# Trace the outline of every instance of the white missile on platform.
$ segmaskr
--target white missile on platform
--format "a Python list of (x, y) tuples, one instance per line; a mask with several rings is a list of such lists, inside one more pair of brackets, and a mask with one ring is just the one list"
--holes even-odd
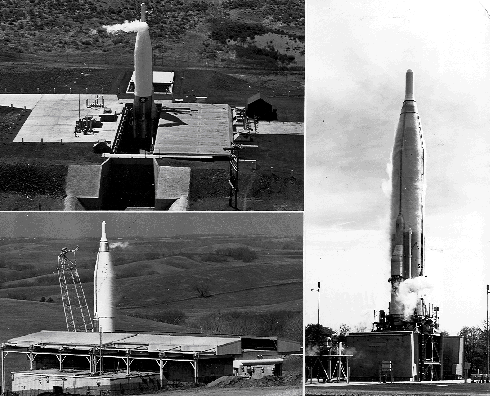
[(133, 108), (134, 106), (134, 125), (133, 127), (135, 140), (140, 149), (149, 151), (153, 142), (153, 114), (155, 113), (153, 109), (153, 81), (152, 58), (152, 49), (148, 26), (146, 23), (146, 5), (142, 2), (141, 9), (141, 17), (140, 21), (146, 25), (145, 27), (137, 30), (137, 34), (134, 53), (134, 72), (135, 94)]
[(99, 332), (114, 332), (114, 271), (105, 228), (106, 222), (102, 221), (102, 234), (100, 242), (94, 274), (94, 314), (96, 326), (93, 328)]
[(390, 315), (403, 315), (403, 306), (396, 298), (400, 283), (407, 279), (423, 276), (424, 262), (424, 228), (423, 224), (425, 199), (425, 151), (421, 123), (414, 97), (412, 69), (406, 72), (406, 85), (405, 96), (396, 132), (392, 158), (392, 168), (391, 227), (391, 279), (392, 289), (390, 309)]

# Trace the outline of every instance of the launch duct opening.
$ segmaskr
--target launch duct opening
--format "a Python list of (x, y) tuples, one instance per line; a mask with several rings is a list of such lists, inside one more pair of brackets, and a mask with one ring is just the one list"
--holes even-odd
[(152, 159), (138, 158), (127, 159), (111, 158), (103, 170), (101, 187), (103, 190), (101, 194), (102, 201), (101, 210), (124, 210), (138, 207), (151, 208), (155, 206), (155, 179), (153, 161)]

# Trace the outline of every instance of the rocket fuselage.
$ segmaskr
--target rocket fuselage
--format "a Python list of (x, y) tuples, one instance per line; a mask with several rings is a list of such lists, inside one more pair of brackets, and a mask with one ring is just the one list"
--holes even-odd
[[(152, 117), (153, 107), (153, 82), (152, 59), (152, 50), (149, 32), (149, 27), (137, 31), (134, 54), (135, 94), (133, 107), (134, 111), (134, 138), (140, 148), (149, 151), (151, 148), (153, 137), (153, 121)], [(143, 14), (145, 10), (143, 6), (142, 11), (142, 22), (144, 22)]]
[(114, 284), (114, 271), (110, 252), (105, 230), (105, 220), (102, 224), (102, 236), (100, 242), (94, 274), (94, 314), (97, 325), (96, 331), (103, 332), (114, 332)]
[(390, 314), (397, 315), (403, 315), (403, 306), (396, 298), (399, 284), (404, 280), (423, 275), (424, 259), (424, 238), (423, 227), (425, 196), (425, 154), (421, 123), (413, 93), (413, 71), (408, 70), (406, 76), (406, 85), (405, 98), (402, 108), (396, 132), (392, 158), (392, 186), (391, 209), (391, 258), (392, 267), (391, 272), (392, 294), (390, 308)]

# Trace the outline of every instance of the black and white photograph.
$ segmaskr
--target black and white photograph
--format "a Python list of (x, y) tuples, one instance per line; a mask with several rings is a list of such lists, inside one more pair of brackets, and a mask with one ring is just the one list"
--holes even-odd
[(185, 213), (37, 213), (1, 213), (0, 218), (4, 225), (0, 232), (0, 327), (3, 394), (23, 396), (46, 395), (112, 395), (131, 394), (194, 395), (301, 395), (303, 387), (303, 360), (302, 349), (303, 327), (303, 214)]
[(0, 211), (110, 211), (114, 210), (205, 211), (302, 211), (304, 207), (304, 115), (305, 37), (304, 0), (237, 1), (233, 0), (186, 0), (152, 1), (92, 0), (76, 1), (2, 0), (0, 39), (0, 159)]
[(307, 395), (383, 394), (483, 394), (489, 391), (489, 364), (488, 309), (489, 287), (488, 203), (490, 198), (489, 157), (490, 147), (489, 122), (490, 2), (462, 2), (385, 1), (349, 2), (312, 0), (306, 3), (307, 26), (305, 220), (305, 382)]

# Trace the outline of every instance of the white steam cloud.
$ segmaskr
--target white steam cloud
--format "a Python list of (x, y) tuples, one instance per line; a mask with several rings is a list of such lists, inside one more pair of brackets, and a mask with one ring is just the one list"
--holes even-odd
[(403, 310), (404, 318), (407, 319), (412, 315), (416, 307), (420, 297), (428, 290), (432, 288), (431, 284), (426, 277), (419, 276), (421, 277), (417, 277), (403, 281), (399, 286), (398, 291), (396, 298), (403, 306)]
[(107, 30), (108, 33), (127, 32), (140, 32), (146, 30), (144, 29), (149, 29), (148, 25), (146, 22), (142, 22), (138, 20), (134, 20), (136, 21), (125, 21), (125, 22), (121, 24), (109, 25), (103, 25), (103, 28)]
[(386, 165), (386, 170), (388, 177), (387, 179), (383, 179), (381, 185), (382, 190), (386, 197), (391, 197), (392, 189), (392, 179), (393, 165), (391, 160), (392, 156), (391, 154), (390, 156), (390, 160)]
[(124, 249), (128, 247), (129, 247), (129, 242), (114, 242), (109, 244), (110, 249), (112, 249), (119, 248)]

